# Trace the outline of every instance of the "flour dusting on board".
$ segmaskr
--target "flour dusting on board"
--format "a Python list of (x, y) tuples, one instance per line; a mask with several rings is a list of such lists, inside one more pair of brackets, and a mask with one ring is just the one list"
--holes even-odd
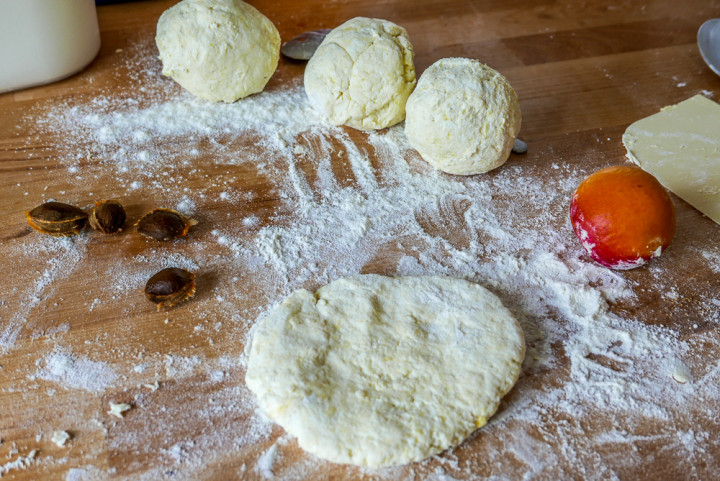
[[(577, 243), (567, 220), (567, 201), (587, 172), (552, 158), (557, 181), (540, 180), (538, 170), (517, 157), (490, 174), (466, 178), (445, 175), (431, 168), (409, 147), (401, 125), (369, 134), (331, 127), (309, 107), (301, 85), (275, 89), (232, 104), (213, 104), (190, 97), (161, 76), (151, 48), (128, 49), (128, 68), (143, 87), (132, 95), (68, 101), (67, 105), (39, 111), (28, 119), (40, 135), (57, 135), (68, 182), (80, 185), (109, 185), (130, 198), (149, 198), (201, 217), (207, 227), (168, 249), (150, 248), (99, 268), (92, 278), (100, 292), (90, 299), (114, 296), (120, 313), (133, 314), (147, 308), (137, 289), (154, 270), (171, 265), (192, 269), (209, 287), (186, 305), (183, 316), (195, 325), (175, 326), (173, 310), (156, 329), (187, 329), (187, 335), (217, 354), (238, 353), (237, 357), (182, 355), (168, 358), (154, 352), (133, 352), (139, 366), (115, 378), (126, 352), (117, 349), (118, 366), (93, 364), (80, 353), (46, 352), (36, 377), (53, 383), (100, 393), (112, 387), (135, 404), (121, 428), (108, 427), (108, 445), (113, 453), (132, 452), (138, 458), (128, 468), (136, 479), (196, 479), (209, 470), (229, 465), (239, 475), (295, 480), (315, 479), (327, 471), (327, 463), (298, 451), (294, 442), (274, 442), (279, 433), (258, 413), (252, 395), (244, 386), (239, 352), (255, 319), (296, 288), (313, 289), (341, 277), (371, 272), (393, 275), (451, 275), (479, 282), (499, 296), (523, 325), (528, 345), (522, 377), (489, 424), (455, 450), (415, 465), (374, 471), (348, 468), (351, 475), (390, 479), (468, 480), (478, 473), (497, 479), (612, 479), (645, 461), (649, 443), (661, 447), (682, 472), (692, 472), (701, 458), (707, 472), (720, 472), (717, 458), (704, 456), (719, 446), (707, 433), (717, 422), (699, 407), (720, 403), (720, 365), (706, 361), (720, 358), (720, 344), (711, 338), (681, 336), (676, 330), (635, 319), (631, 308), (642, 288), (679, 293), (685, 288), (653, 270), (656, 286), (639, 286), (627, 276), (592, 264)], [(34, 235), (13, 240), (11, 255), (18, 259), (35, 250), (43, 254), (31, 267), (40, 280), (19, 282), (25, 302), (0, 305), (0, 344), (10, 352), (23, 330), (33, 330), (30, 313), (51, 296), (67, 271), (87, 258), (85, 240), (67, 243)], [(720, 299), (702, 298), (704, 322), (720, 322)], [(115, 314), (115, 305), (104, 300), (86, 303), (94, 316)], [(269, 194), (237, 181), (238, 171), (271, 185)], [(719, 248), (701, 253), (716, 273), (720, 268)], [(179, 420), (191, 415), (202, 429), (188, 433)], [(68, 479), (79, 479), (95, 469), (89, 459), (87, 468), (68, 472)], [(233, 205), (234, 219), (218, 213), (217, 205)], [(160, 440), (164, 450), (152, 453), (148, 439)], [(158, 390), (137, 387), (160, 380)], [(133, 331), (125, 327), (121, 334), (132, 340)], [(187, 181), (204, 178), (204, 188)], [(182, 407), (165, 407), (180, 398)], [(704, 357), (695, 353), (701, 343)]]
[[(32, 311), (38, 304), (49, 299), (53, 295), (55, 283), (73, 273), (77, 264), (85, 256), (85, 243), (81, 241), (76, 243), (66, 239), (56, 239), (43, 236), (36, 239), (32, 243), (24, 244), (15, 257), (16, 264), (10, 267), (16, 275), (13, 283), (14, 289), (23, 289), (23, 302), (10, 312), (10, 305), (3, 302), (0, 306), (0, 320), (5, 320), (7, 315), (9, 320), (0, 324), (0, 353), (9, 350), (14, 344), (23, 327), (27, 324)], [(24, 269), (30, 268), (36, 264), (35, 276), (17, 276)]]
[(65, 353), (57, 352), (48, 356), (46, 364), (37, 374), (37, 378), (55, 382), (67, 388), (80, 389), (93, 392), (101, 392), (113, 385), (117, 378), (116, 374), (110, 367), (103, 363), (77, 357)]

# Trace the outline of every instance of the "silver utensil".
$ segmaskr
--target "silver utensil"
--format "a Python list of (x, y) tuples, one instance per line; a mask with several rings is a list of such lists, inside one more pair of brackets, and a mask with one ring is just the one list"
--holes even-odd
[(527, 152), (528, 150), (528, 144), (523, 141), (517, 138), (514, 142), (513, 149), (512, 147), (512, 152), (516, 154), (523, 154)]
[(697, 38), (698, 47), (701, 55), (706, 64), (717, 74), (720, 75), (720, 18), (708, 20), (702, 24), (698, 31)]
[(296, 60), (309, 60), (327, 35), (332, 29), (318, 29), (305, 32), (284, 43), (281, 48), (281, 53), (288, 58)]

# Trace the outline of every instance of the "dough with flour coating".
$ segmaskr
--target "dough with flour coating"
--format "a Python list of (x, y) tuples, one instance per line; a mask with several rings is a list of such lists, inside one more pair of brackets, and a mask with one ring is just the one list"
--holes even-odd
[(304, 84), (309, 100), (313, 108), (327, 116), (334, 125), (347, 125), (361, 130), (380, 129), (396, 124), (404, 119), (406, 101), (416, 84), (415, 71), (413, 61), (414, 53), (405, 29), (386, 20), (357, 17), (346, 22), (330, 32), (309, 61), (305, 71)]
[(522, 329), (496, 296), (474, 283), (447, 277), (407, 277), (391, 278), (373, 274), (336, 280), (313, 293), (301, 289), (290, 295), (260, 321), (246, 350), (247, 362), (246, 383), (257, 396), (261, 409), (297, 439), (303, 449), (330, 461), (372, 467), (395, 465), (421, 460), (460, 443), (495, 412), (502, 396), (510, 390), (518, 377), (525, 350)]
[(470, 175), (486, 172), (500, 166), (507, 160), (521, 125), (521, 113), (517, 96), (510, 84), (500, 73), (476, 60), (461, 58), (445, 58), (434, 63), (423, 73), (414, 92), (410, 95), (406, 107), (405, 131), (410, 143), (426, 161), (438, 169), (451, 174)]
[(211, 101), (232, 102), (262, 90), (276, 69), (280, 50), (280, 37), (276, 28), (270, 20), (252, 6), (240, 0), (183, 0), (163, 13), (158, 21), (156, 39), (163, 67), (163, 74), (168, 75), (193, 94)]

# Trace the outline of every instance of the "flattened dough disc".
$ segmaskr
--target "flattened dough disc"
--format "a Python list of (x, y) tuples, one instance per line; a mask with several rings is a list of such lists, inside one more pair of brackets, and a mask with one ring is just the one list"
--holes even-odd
[(623, 142), (627, 150), (628, 158), (656, 177), (665, 187), (696, 208), (716, 222), (720, 224), (720, 105), (701, 95), (696, 96), (672, 106), (666, 107), (660, 112), (631, 124), (623, 134)]
[(335, 281), (313, 293), (303, 290), (295, 291), (259, 322), (248, 350), (247, 384), (257, 396), (261, 409), (296, 438), (303, 449), (330, 461), (372, 467), (402, 464), (423, 459), (460, 443), (495, 412), (502, 396), (510, 390), (518, 377), (525, 350), (522, 328), (494, 294), (476, 284), (459, 279), (443, 277), (408, 277), (392, 278), (375, 275), (364, 275)]

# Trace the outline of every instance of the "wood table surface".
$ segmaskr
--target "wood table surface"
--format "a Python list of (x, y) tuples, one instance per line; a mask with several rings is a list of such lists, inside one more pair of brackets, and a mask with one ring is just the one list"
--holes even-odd
[[(232, 273), (232, 269), (197, 267), (198, 292), (193, 300), (161, 313), (143, 298), (141, 282), (128, 288), (125, 272), (163, 253), (180, 258), (186, 254), (225, 255), (213, 232), (239, 222), (239, 207), (218, 195), (228, 187), (256, 194), (242, 206), (267, 226), (284, 201), (274, 194), (272, 182), (245, 164), (222, 166), (209, 161), (172, 169), (177, 183), (147, 178), (143, 189), (130, 188), (135, 179), (82, 150), (75, 168), (67, 162), (77, 145), (56, 129), (39, 125), (53, 112), (91, 103), (94, 97), (143, 100), (143, 78), (166, 84), (167, 96), (185, 95), (170, 79), (160, 77), (153, 38), (158, 17), (174, 1), (146, 1), (98, 7), (102, 50), (86, 70), (57, 83), (0, 95), (0, 460), (0, 478), (21, 480), (58, 479), (276, 479), (720, 479), (720, 424), (715, 397), (692, 398), (685, 414), (632, 425), (593, 404), (578, 422), (568, 409), (544, 409), (536, 427), (524, 427), (534, 440), (502, 434), (512, 427), (512, 420), (493, 423), (457, 448), (423, 463), (383, 471), (363, 470), (310, 459), (280, 427), (258, 423), (240, 360), (249, 327), (279, 294), (254, 288), (252, 273)], [(630, 123), (698, 93), (720, 100), (720, 79), (703, 62), (696, 45), (696, 32), (704, 20), (720, 16), (720, 0), (625, 0), (334, 0), (322, 1), (254, 0), (253, 4), (275, 23), (284, 41), (311, 28), (331, 28), (355, 16), (384, 18), (406, 27), (413, 44), (418, 75), (439, 58), (457, 56), (476, 58), (505, 74), (518, 93), (523, 114), (521, 136), (531, 149), (494, 172), (467, 182), (483, 182), (511, 171), (552, 183), (569, 168), (585, 173), (625, 161), (621, 135)], [(702, 252), (720, 257), (720, 227), (675, 196), (679, 227), (673, 246), (651, 267), (618, 274), (634, 289), (633, 299), (609, 303), (613, 314), (637, 320), (649, 330), (662, 327), (693, 346), (693, 375), (717, 372), (720, 335), (720, 276)], [(86, 231), (75, 241), (57, 241), (29, 230), (23, 213), (51, 198), (87, 207), (100, 197), (121, 199), (133, 223), (145, 211), (177, 198), (181, 189), (191, 197), (198, 224), (184, 240), (164, 246), (148, 243), (129, 228), (122, 235), (105, 237)], [(559, 362), (546, 370), (527, 365), (519, 384), (541, 388), (565, 382), (571, 360), (558, 354)], [(266, 89), (273, 92), (301, 81), (304, 64), (283, 59)], [(397, 274), (397, 257), (391, 248), (354, 273)], [(566, 221), (567, 197), (547, 204), (558, 211), (557, 229), (577, 256), (582, 256)], [(500, 413), (533, 406), (532, 391), (519, 387), (503, 403)], [(132, 407), (121, 420), (106, 414), (110, 402), (129, 402)], [(73, 379), (51, 372), (60, 358), (76, 364)], [(50, 438), (59, 429), (72, 435), (65, 446), (57, 446)], [(675, 288), (672, 303), (657, 284), (660, 277)], [(231, 277), (243, 295), (223, 299)], [(345, 129), (358, 146), (367, 145), (364, 134)], [(599, 432), (616, 433), (616, 441), (600, 442)], [(510, 205), (520, 200), (498, 194), (498, 202)], [(306, 285), (311, 288), (327, 281), (324, 277)], [(256, 230), (248, 230), (244, 241), (250, 242)], [(500, 295), (512, 305), (512, 292)], [(688, 440), (678, 452), (677, 439)]]

